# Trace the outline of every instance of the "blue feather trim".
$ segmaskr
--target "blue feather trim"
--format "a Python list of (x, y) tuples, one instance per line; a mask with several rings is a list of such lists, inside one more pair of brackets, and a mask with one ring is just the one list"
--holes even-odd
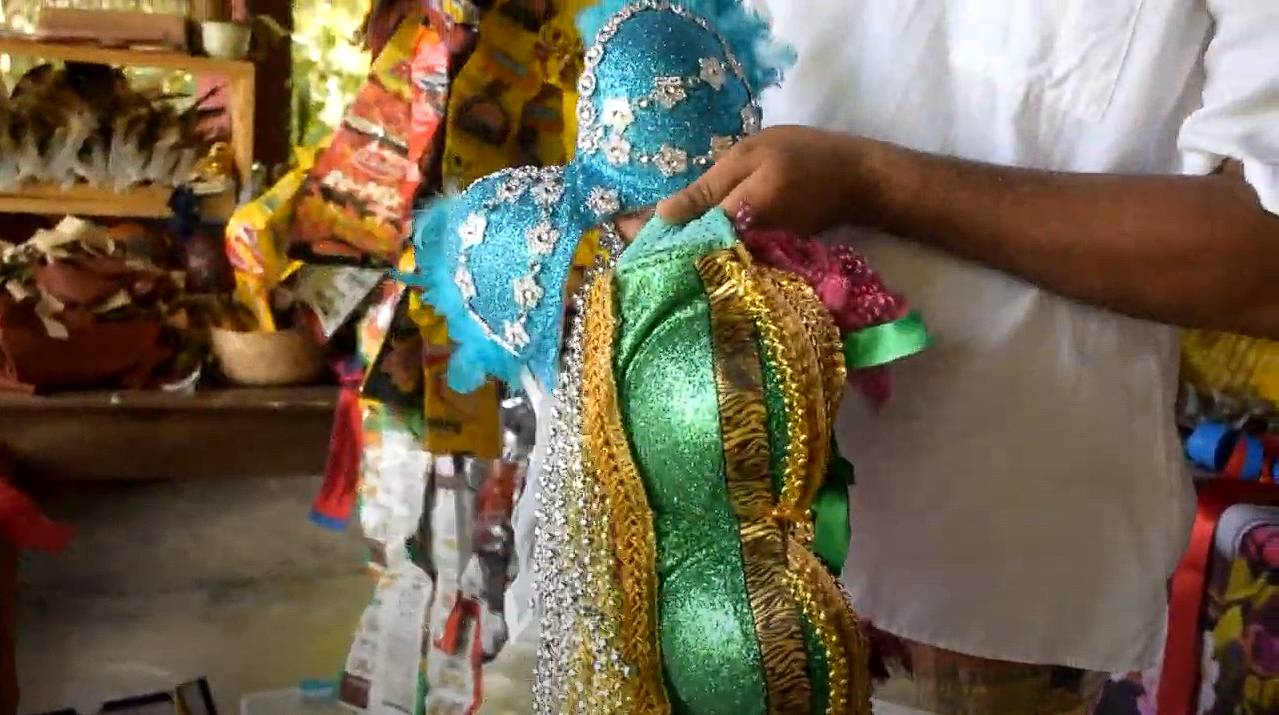
[[(740, 63), (751, 93), (757, 97), (767, 88), (780, 84), (784, 71), (794, 64), (796, 57), (791, 47), (773, 36), (769, 23), (757, 13), (744, 6), (740, 0), (675, 0), (671, 5), (678, 6), (707, 21), (710, 26), (727, 44)], [(634, 0), (602, 0), (580, 11), (575, 21), (584, 44), (593, 44), (599, 31), (611, 17), (628, 6), (636, 4)]]
[(412, 274), (396, 273), (397, 279), (421, 290), (423, 299), (446, 323), (449, 338), (454, 344), (448, 367), (448, 386), (459, 393), (470, 393), (482, 386), (491, 374), (509, 385), (519, 385), (520, 367), (515, 357), (491, 340), (485, 329), (472, 314), (452, 277), (457, 267), (456, 244), (448, 239), (454, 223), (454, 209), (460, 205), (460, 200), (455, 197), (435, 200), (415, 215), (412, 228), (412, 239), (415, 249), (416, 272)]

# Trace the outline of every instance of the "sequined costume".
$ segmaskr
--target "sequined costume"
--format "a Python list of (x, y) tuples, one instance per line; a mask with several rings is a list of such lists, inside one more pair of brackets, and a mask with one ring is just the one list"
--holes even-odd
[[(625, 251), (609, 228), (612, 218), (688, 186), (720, 153), (759, 128), (758, 92), (777, 80), (784, 52), (773, 50), (765, 24), (733, 2), (707, 0), (678, 5), (663, 2), (603, 3), (579, 18), (583, 37), (594, 37), (580, 82), (578, 155), (565, 167), (513, 169), (483, 178), (458, 196), (430, 206), (414, 224), (418, 274), (406, 277), (446, 319), (456, 347), (449, 369), (455, 389), (473, 389), (488, 379), (555, 388), (542, 473), (529, 483), (539, 506), (534, 558), (542, 622), (534, 710), (541, 715), (752, 715), (869, 714), (868, 648), (834, 575), (840, 555), (819, 557), (821, 533), (847, 540), (844, 486), (832, 477), (831, 427), (849, 359), (841, 330), (808, 280), (753, 260), (729, 218), (718, 209), (683, 227), (652, 220)], [(578, 296), (567, 342), (562, 329), (569, 265), (584, 232), (602, 225), (607, 249)]]

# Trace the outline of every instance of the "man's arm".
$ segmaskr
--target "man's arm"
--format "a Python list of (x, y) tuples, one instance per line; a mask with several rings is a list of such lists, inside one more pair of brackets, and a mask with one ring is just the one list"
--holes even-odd
[(1065, 174), (985, 165), (925, 154), (869, 140), (850, 138), (849, 155), (864, 158), (857, 185), (872, 191), (850, 207), (857, 214), (845, 217), (850, 223), (872, 223), (886, 231), (1010, 273), (1060, 294), (1132, 315), (1184, 326), (1215, 328), (1279, 338), (1279, 217), (1267, 212), (1234, 164), (1214, 174), (1200, 177)]

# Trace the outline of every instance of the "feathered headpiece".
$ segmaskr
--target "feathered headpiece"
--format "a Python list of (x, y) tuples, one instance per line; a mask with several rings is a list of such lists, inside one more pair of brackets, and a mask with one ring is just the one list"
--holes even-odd
[(630, 210), (652, 205), (692, 183), (725, 151), (760, 128), (759, 93), (778, 82), (790, 52), (774, 42), (766, 23), (735, 0), (641, 0), (634, 2), (607, 0), (584, 11), (577, 20), (582, 37), (591, 38), (579, 83), (577, 156), (565, 167), (508, 169), (481, 179), (460, 195), (436, 202), (415, 218), (413, 232), (418, 273), (404, 279), (425, 289), (426, 300), (447, 319), (450, 335), (457, 346), (449, 367), (450, 386), (463, 392), (477, 388), (489, 375), (516, 385), (525, 366), (545, 385), (552, 384), (560, 346), (565, 286), (579, 239), (585, 231)]

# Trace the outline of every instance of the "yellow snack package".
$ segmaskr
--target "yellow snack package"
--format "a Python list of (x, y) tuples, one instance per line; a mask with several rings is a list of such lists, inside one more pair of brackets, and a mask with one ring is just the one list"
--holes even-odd
[(536, 35), (527, 32), (505, 15), (500, 7), (488, 12), (481, 21), (476, 47), (454, 81), (449, 100), (442, 169), (445, 187), (463, 188), (481, 177), (519, 163), (518, 128), (524, 106), (538, 94), (544, 83), (533, 60)]
[(577, 132), (576, 107), (577, 100), (576, 83), (583, 69), (584, 43), (594, 39), (579, 37), (574, 20), (580, 11), (594, 4), (594, 0), (562, 0), (556, 5), (557, 13), (540, 31), (541, 44), (545, 49), (542, 54), (547, 58), (544, 73), (546, 81), (560, 90), (562, 124), (561, 139), (566, 163), (574, 154)]
[(1241, 397), (1258, 397), (1279, 406), (1279, 342), (1212, 331), (1187, 331), (1182, 338), (1182, 371), (1184, 380), (1200, 390), (1207, 393), (1218, 392)]
[(500, 455), (499, 393), (496, 382), (491, 380), (479, 389), (469, 394), (457, 393), (449, 388), (447, 382), (447, 367), (452, 348), (443, 319), (438, 316), (414, 293), (410, 298), (409, 314), (420, 327), (422, 338), (424, 381), (424, 445), (427, 451), (436, 454), (469, 454), (481, 459), (497, 459)]
[(456, 78), (450, 98), (442, 171), (445, 188), (460, 190), (487, 174), (515, 165), (553, 165), (566, 163), (575, 142), (575, 84), (582, 67), (582, 48), (572, 21), (578, 9), (590, 3), (580, 0), (550, 3), (527, 0), (503, 0), (481, 18), (477, 47)]
[(270, 309), (270, 292), (301, 265), (285, 256), (290, 221), (302, 183), (319, 155), (330, 141), (327, 137), (316, 146), (294, 148), (295, 167), (258, 198), (238, 208), (227, 223), (224, 243), (228, 258), (236, 274), (236, 299), (254, 316), (255, 324), (251, 329), (272, 332), (276, 327)]

